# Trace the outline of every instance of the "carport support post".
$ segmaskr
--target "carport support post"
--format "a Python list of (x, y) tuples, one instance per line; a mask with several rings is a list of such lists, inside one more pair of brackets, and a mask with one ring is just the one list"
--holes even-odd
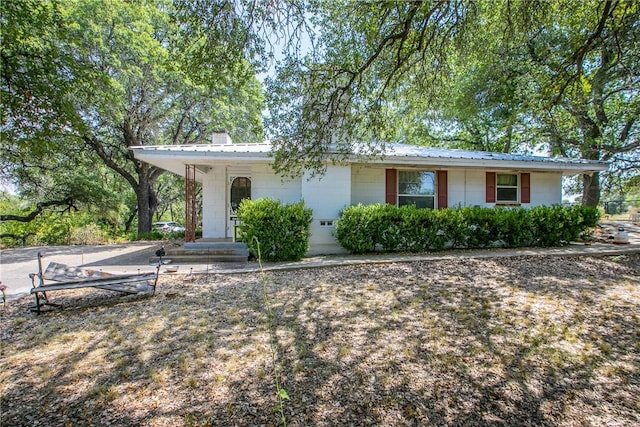
[(185, 174), (185, 242), (195, 242), (195, 234), (197, 214), (196, 209), (196, 182), (195, 177), (196, 169), (195, 165), (191, 165), (187, 164)]

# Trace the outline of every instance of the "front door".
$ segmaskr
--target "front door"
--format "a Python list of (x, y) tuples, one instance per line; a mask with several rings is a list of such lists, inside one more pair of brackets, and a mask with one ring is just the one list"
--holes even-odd
[(237, 216), (237, 210), (242, 200), (247, 199), (251, 199), (251, 178), (244, 176), (238, 176), (234, 177), (232, 176), (230, 180), (229, 197), (229, 201), (228, 210), (229, 214), (227, 230), (227, 237), (235, 238), (235, 230), (238, 223)]

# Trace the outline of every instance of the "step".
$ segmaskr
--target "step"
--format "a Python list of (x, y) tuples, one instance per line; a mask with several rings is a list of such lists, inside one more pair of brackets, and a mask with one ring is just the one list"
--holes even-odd
[[(247, 262), (249, 255), (249, 251), (245, 243), (233, 242), (195, 241), (197, 242), (187, 242), (181, 248), (168, 249), (165, 256), (162, 258), (171, 260), (172, 264), (195, 262), (200, 263), (223, 262)], [(158, 261), (159, 257), (151, 257), (150, 262), (154, 263)]]
[(185, 242), (182, 248), (189, 250), (215, 249), (242, 249), (247, 250), (246, 244), (239, 242), (219, 242), (213, 241), (199, 240), (194, 242)]
[[(220, 255), (210, 255), (212, 254), (202, 255), (187, 254), (185, 255), (168, 255), (162, 258), (165, 261), (170, 260), (171, 265), (176, 265), (188, 263), (201, 263), (205, 264), (214, 263), (246, 263), (248, 260), (248, 256), (234, 254)], [(149, 264), (154, 264), (159, 261), (159, 257), (149, 257)]]
[(187, 255), (202, 256), (218, 256), (235, 255), (249, 257), (249, 251), (245, 246), (244, 248), (224, 249), (189, 249), (181, 249), (183, 248), (167, 250), (165, 257), (171, 257)]

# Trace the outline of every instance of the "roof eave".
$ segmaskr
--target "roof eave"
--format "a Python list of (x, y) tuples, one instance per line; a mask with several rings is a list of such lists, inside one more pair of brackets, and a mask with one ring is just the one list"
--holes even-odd
[(575, 163), (559, 161), (555, 162), (502, 160), (474, 159), (444, 158), (406, 157), (388, 157), (376, 162), (388, 165), (409, 166), (420, 166), (440, 168), (467, 168), (484, 169), (507, 170), (523, 170), (557, 172), (561, 172), (568, 175), (583, 173), (591, 173), (605, 171), (609, 168), (607, 163)]

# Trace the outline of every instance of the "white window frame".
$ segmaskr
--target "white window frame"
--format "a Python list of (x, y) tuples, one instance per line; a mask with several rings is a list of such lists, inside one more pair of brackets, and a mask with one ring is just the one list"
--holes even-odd
[[(436, 178), (437, 180), (436, 172), (431, 170), (397, 170), (397, 196), (396, 205), (401, 206), (410, 205), (409, 203), (405, 204), (400, 204), (401, 197), (423, 198), (432, 200), (431, 207), (426, 207), (423, 209), (436, 209), (437, 197), (437, 185)], [(433, 183), (433, 195), (423, 194), (400, 193), (401, 174), (404, 173), (416, 173), (414, 172), (423, 173), (427, 173), (431, 174)]]
[[(519, 173), (496, 173), (496, 181), (495, 188), (496, 194), (495, 199), (497, 204), (515, 204), (519, 203), (520, 197), (520, 187), (521, 181)], [(499, 189), (516, 189), (516, 195), (515, 200), (507, 200), (499, 198)], [(510, 185), (499, 185), (499, 175), (507, 175), (516, 177), (516, 186)]]

